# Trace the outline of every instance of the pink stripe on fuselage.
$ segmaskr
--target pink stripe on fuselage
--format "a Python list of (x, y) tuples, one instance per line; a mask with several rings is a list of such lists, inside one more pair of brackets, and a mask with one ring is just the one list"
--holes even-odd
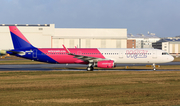
[[(56, 49), (48, 48), (50, 49), (44, 48), (46, 49), (38, 49), (46, 55), (53, 59), (59, 63), (76, 63), (87, 64), (87, 62), (81, 61), (83, 60), (78, 59), (71, 55), (66, 54), (66, 53), (65, 49), (62, 48), (58, 49), (54, 48)], [(100, 52), (97, 48), (72, 48), (68, 49), (70, 52), (74, 54), (75, 53), (77, 55), (87, 56), (92, 57), (105, 59), (105, 58)]]
[(24, 36), (18, 29), (16, 26), (9, 26), (10, 32), (14, 33), (16, 35), (25, 41), (29, 43), (30, 43)]

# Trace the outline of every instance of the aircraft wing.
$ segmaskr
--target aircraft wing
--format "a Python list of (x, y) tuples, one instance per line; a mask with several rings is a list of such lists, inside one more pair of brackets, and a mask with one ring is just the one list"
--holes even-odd
[(72, 55), (76, 58), (80, 59), (84, 61), (93, 62), (95, 62), (103, 60), (107, 60), (108, 59), (99, 58), (87, 56), (80, 55), (76, 55), (71, 53), (71, 54), (68, 55)]
[(86, 62), (95, 62), (105, 60), (110, 60), (108, 59), (98, 58), (94, 57), (86, 56), (74, 54), (72, 53), (63, 45), (63, 46), (65, 50), (67, 54), (68, 52), (68, 56), (69, 55), (75, 56), (74, 57), (82, 60)]

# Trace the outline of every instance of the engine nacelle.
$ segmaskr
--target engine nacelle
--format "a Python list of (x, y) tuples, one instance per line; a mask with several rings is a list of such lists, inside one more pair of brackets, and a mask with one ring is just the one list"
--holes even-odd
[(105, 60), (103, 61), (98, 61), (95, 65), (96, 67), (103, 68), (114, 68), (115, 66), (114, 61), (112, 60)]

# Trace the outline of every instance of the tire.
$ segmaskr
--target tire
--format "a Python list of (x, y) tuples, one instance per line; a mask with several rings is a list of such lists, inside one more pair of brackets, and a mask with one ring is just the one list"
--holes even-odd
[(93, 71), (94, 68), (91, 66), (89, 67), (87, 67), (87, 71)]

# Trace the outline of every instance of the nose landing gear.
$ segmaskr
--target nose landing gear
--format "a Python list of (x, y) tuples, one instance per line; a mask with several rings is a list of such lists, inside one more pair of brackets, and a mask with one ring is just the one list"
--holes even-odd
[(153, 65), (153, 71), (156, 71), (156, 67), (154, 62)]

